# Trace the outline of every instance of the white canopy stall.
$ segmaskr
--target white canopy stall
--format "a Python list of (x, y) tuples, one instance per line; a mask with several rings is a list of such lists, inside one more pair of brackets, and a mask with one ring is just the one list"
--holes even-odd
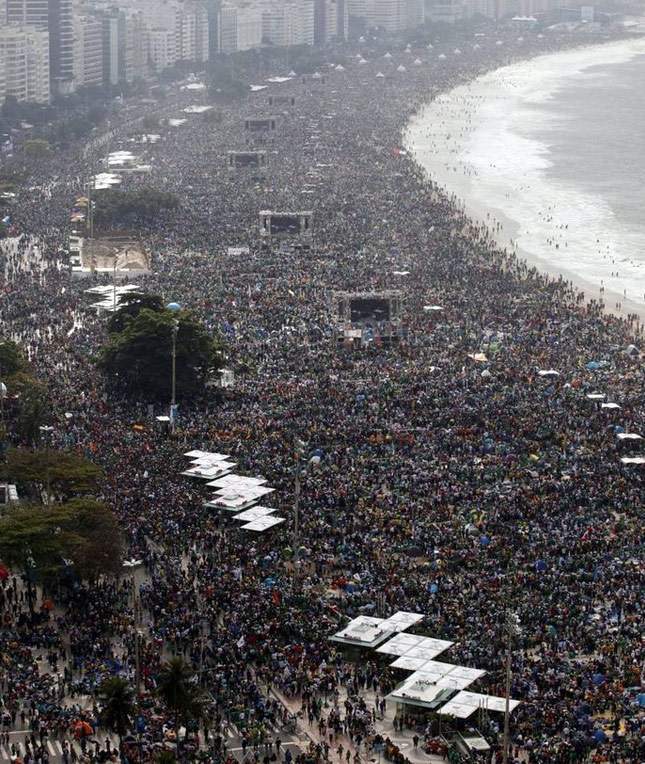
[[(451, 716), (463, 719), (467, 718), (475, 712), (480, 709), (487, 711), (505, 712), (506, 704), (506, 699), (502, 697), (493, 696), (477, 693), (463, 691), (458, 693), (438, 711), (442, 715)], [(509, 699), (509, 711), (513, 711), (519, 705), (521, 701)]]
[(285, 518), (270, 516), (266, 516), (252, 521), (242, 526), (242, 529), (257, 532), (263, 532), (284, 522)]

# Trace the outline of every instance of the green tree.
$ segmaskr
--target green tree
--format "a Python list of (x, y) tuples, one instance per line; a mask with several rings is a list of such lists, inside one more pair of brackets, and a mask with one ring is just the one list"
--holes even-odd
[(115, 576), (120, 572), (123, 549), (123, 543), (114, 514), (104, 505), (92, 499), (76, 499), (67, 503), (47, 506), (29, 505), (11, 506), (0, 518), (0, 559), (8, 565), (24, 569), (30, 584), (38, 578), (49, 579), (59, 574), (66, 568), (66, 561), (71, 561), (78, 576), (83, 579), (95, 580), (98, 574)]
[(23, 443), (36, 443), (39, 437), (39, 427), (43, 422), (48, 410), (46, 386), (24, 371), (19, 371), (4, 380), (8, 391), (6, 416), (12, 433), (16, 440)]
[(46, 486), (50, 486), (52, 494), (57, 495), (65, 500), (77, 495), (85, 495), (94, 491), (103, 472), (97, 465), (71, 452), (50, 449), (34, 450), (20, 448), (8, 450), (6, 461), (0, 470), (4, 478), (25, 488), (32, 496), (42, 494)]
[(108, 331), (111, 333), (118, 333), (124, 330), (127, 324), (140, 313), (142, 309), (149, 309), (158, 312), (163, 310), (163, 302), (161, 296), (135, 292), (131, 292), (121, 297), (118, 310), (111, 316), (108, 322)]
[(73, 560), (76, 572), (82, 579), (94, 581), (101, 575), (118, 576), (122, 570), (122, 562), (125, 550), (123, 537), (116, 516), (108, 507), (92, 498), (78, 498), (70, 500), (65, 506), (73, 512), (73, 528), (78, 537), (68, 550), (68, 557)]
[(48, 155), (50, 151), (50, 146), (48, 141), (41, 139), (33, 139), (25, 141), (24, 146), (24, 152), (29, 156), (35, 158), (41, 158)]
[(169, 400), (171, 393), (172, 358), (173, 336), (176, 321), (176, 390), (178, 399), (193, 397), (203, 390), (210, 370), (221, 366), (219, 346), (200, 324), (186, 312), (175, 314), (167, 310), (158, 311), (143, 309), (128, 322), (123, 331), (111, 335), (109, 341), (102, 349), (98, 364), (114, 387), (128, 394), (156, 400)]
[(180, 746), (179, 735), (180, 723), (186, 724), (191, 720), (197, 720), (201, 718), (205, 704), (205, 697), (200, 687), (195, 681), (195, 675), (190, 666), (180, 657), (175, 657), (162, 666), (161, 672), (157, 678), (157, 692), (169, 711), (173, 714), (177, 736), (177, 743), (178, 759)]
[(128, 681), (120, 677), (111, 677), (103, 682), (99, 689), (98, 697), (101, 707), (99, 718), (102, 726), (118, 735), (120, 748), (122, 739), (131, 728), (131, 720), (135, 713), (134, 692)]
[(24, 358), (17, 344), (10, 340), (0, 341), (0, 378), (4, 379), (23, 369), (25, 363)]

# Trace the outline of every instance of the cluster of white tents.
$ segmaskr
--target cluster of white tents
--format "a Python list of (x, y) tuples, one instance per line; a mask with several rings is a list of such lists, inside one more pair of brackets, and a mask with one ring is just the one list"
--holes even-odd
[[(440, 715), (466, 719), (478, 710), (493, 711), (506, 711), (506, 698), (465, 691), (471, 684), (486, 674), (484, 670), (439, 661), (434, 659), (455, 644), (450, 641), (406, 633), (407, 629), (423, 620), (423, 614), (400, 611), (386, 619), (363, 615), (359, 616), (329, 638), (332, 641), (351, 646), (375, 649), (379, 653), (396, 657), (390, 667), (413, 671), (387, 698), (400, 703), (436, 710)], [(519, 705), (520, 701), (509, 698), (508, 705), (510, 712)]]
[(141, 287), (132, 284), (120, 285), (107, 285), (95, 286), (84, 291), (93, 296), (101, 297), (100, 301), (91, 304), (91, 307), (99, 311), (113, 312), (119, 308), (122, 300), (125, 296), (133, 292), (141, 292)]
[(256, 532), (263, 532), (284, 522), (285, 518), (274, 516), (275, 509), (259, 505), (259, 501), (276, 490), (266, 485), (267, 481), (261, 477), (249, 477), (232, 473), (236, 463), (229, 460), (229, 455), (199, 450), (191, 450), (183, 455), (191, 459), (191, 466), (180, 474), (187, 477), (206, 480), (208, 487), (215, 489), (214, 493), (210, 500), (204, 502), (204, 506), (210, 509), (233, 513), (233, 519), (242, 522), (241, 529)]

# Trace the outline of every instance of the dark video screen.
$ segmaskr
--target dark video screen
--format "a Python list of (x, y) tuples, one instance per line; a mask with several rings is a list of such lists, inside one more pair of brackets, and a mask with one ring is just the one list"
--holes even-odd
[(366, 321), (386, 321), (390, 319), (390, 305), (388, 300), (380, 298), (357, 298), (350, 301), (350, 309), (351, 321), (356, 323)]
[(271, 234), (298, 234), (300, 231), (300, 220), (298, 216), (272, 216), (271, 221)]
[(249, 153), (247, 154), (239, 154), (235, 156), (235, 163), (237, 167), (259, 167), (259, 154)]
[(254, 131), (267, 131), (271, 129), (271, 120), (252, 120), (248, 122), (249, 130)]

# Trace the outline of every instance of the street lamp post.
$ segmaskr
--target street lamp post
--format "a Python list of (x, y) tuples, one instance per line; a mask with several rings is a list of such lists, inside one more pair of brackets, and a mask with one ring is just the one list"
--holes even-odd
[(140, 602), (137, 593), (135, 571), (143, 565), (142, 560), (126, 560), (123, 564), (123, 568), (131, 572), (131, 581), (133, 600), (134, 633), (135, 647), (135, 685), (137, 698), (139, 697), (141, 685), (140, 648), (140, 627), (141, 617)]
[(510, 737), (510, 702), (511, 680), (511, 663), (512, 643), (513, 635), (517, 632), (518, 626), (518, 619), (517, 615), (509, 611), (506, 617), (506, 667), (505, 690), (505, 707), (504, 724), (503, 747), (503, 764), (507, 764), (508, 760)]
[(179, 324), (176, 320), (173, 322), (172, 333), (172, 380), (171, 403), (173, 410), (176, 403), (176, 344)]
[(295, 464), (294, 508), (293, 554), (294, 566), (294, 576), (298, 577), (299, 549), (300, 545), (299, 528), (299, 508), (301, 488), (300, 472), (301, 470), (301, 462), (306, 446), (302, 440), (296, 439), (294, 452)]
[[(170, 429), (173, 433), (175, 428), (176, 406), (176, 366), (177, 344), (177, 338), (179, 327), (179, 320), (175, 318), (172, 325), (172, 342), (171, 359), (172, 363), (171, 372), (171, 394), (170, 419)], [(166, 305), (166, 309), (175, 314), (181, 310), (181, 306), (178, 303), (172, 302)]]
[(39, 429), (41, 433), (46, 439), (46, 447), (45, 451), (46, 455), (46, 504), (49, 508), (51, 502), (50, 499), (50, 485), (51, 481), (50, 464), (50, 438), (54, 428), (51, 426), (41, 425)]

